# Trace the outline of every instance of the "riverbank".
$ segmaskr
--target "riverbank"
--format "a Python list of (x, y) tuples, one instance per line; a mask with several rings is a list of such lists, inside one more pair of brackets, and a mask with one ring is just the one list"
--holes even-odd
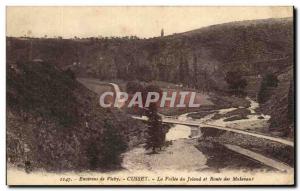
[(171, 170), (171, 171), (175, 170), (196, 171), (200, 171), (207, 168), (206, 163), (207, 158), (199, 151), (193, 146), (196, 144), (196, 140), (182, 139), (178, 139), (180, 140), (172, 141), (172, 144), (160, 151), (156, 154), (149, 154), (149, 152), (144, 149), (142, 145), (124, 154), (122, 166), (126, 169), (132, 172), (143, 170), (158, 172), (161, 170)]
[[(251, 136), (239, 134), (232, 132), (225, 131), (211, 128), (201, 128), (202, 136), (198, 140), (197, 148), (206, 154), (214, 156), (216, 158), (223, 158), (227, 156), (222, 157), (219, 155), (223, 155), (224, 149), (224, 145), (228, 144), (235, 145), (262, 155), (266, 157), (270, 158), (282, 163), (286, 164), (292, 168), (294, 167), (294, 148), (290, 146), (280, 143), (264, 139), (258, 138)], [(220, 162), (212, 160), (211, 162), (211, 166), (216, 166)], [(217, 149), (221, 152), (216, 152)], [(211, 149), (213, 147), (216, 149)]]
[[(218, 172), (224, 170), (269, 171), (271, 170), (276, 171), (276, 170), (248, 157), (232, 151), (223, 146), (223, 142), (214, 142), (209, 140), (221, 137), (219, 136), (224, 133), (222, 130), (213, 129), (209, 131), (210, 128), (193, 127), (180, 124), (175, 124), (169, 130), (166, 135), (166, 141), (171, 143), (156, 154), (149, 154), (150, 151), (146, 151), (142, 145), (127, 152), (123, 156), (123, 161), (122, 166), (126, 169), (133, 172), (139, 170), (155, 171), (166, 170), (177, 170), (200, 171), (211, 171)], [(177, 121), (182, 121), (191, 120), (189, 116), (190, 112), (177, 117)], [(214, 111), (221, 114), (225, 114), (235, 109), (228, 108)]]
[[(291, 165), (294, 161), (291, 147), (247, 135), (242, 135), (217, 129), (205, 128), (201, 128), (205, 124), (247, 131), (251, 131), (257, 133), (268, 133), (268, 121), (270, 117), (259, 112), (259, 104), (248, 97), (244, 98), (240, 98), (232, 96), (218, 96), (213, 94), (207, 95), (201, 95), (204, 104), (199, 108), (164, 108), (161, 113), (163, 117), (171, 116), (176, 118), (176, 120), (181, 121), (191, 120), (202, 124), (200, 128), (179, 124), (175, 125), (169, 129), (166, 135), (167, 146), (156, 154), (150, 154), (140, 145), (124, 153), (122, 167), (130, 171), (141, 170), (154, 171), (172, 168), (183, 170), (186, 168), (192, 172), (198, 169), (212, 171), (220, 171), (224, 169), (252, 170), (276, 170), (250, 158), (226, 148), (224, 145), (229, 144), (239, 146), (261, 154), (267, 157), (274, 158)], [(186, 161), (192, 160), (188, 164), (180, 160), (186, 156)], [(278, 153), (284, 148), (284, 152)]]

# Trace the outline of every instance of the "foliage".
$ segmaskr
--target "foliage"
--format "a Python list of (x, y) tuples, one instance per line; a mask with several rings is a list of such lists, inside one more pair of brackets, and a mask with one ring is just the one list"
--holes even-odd
[(225, 80), (229, 86), (230, 89), (234, 90), (234, 93), (237, 95), (241, 94), (246, 86), (247, 86), (247, 82), (246, 79), (244, 79), (239, 71), (230, 71), (226, 73)]
[(295, 102), (294, 98), (295, 100), (294, 89), (294, 83), (292, 79), (290, 82), (290, 85), (288, 95), (288, 114), (287, 112), (289, 122), (292, 123), (294, 123), (295, 111), (295, 106), (294, 104)]
[(147, 149), (147, 150), (151, 148), (153, 153), (157, 152), (156, 151), (156, 148), (160, 148), (162, 147), (164, 143), (164, 139), (165, 135), (163, 132), (163, 128), (162, 121), (161, 117), (159, 116), (157, 112), (157, 108), (154, 103), (151, 103), (146, 113), (147, 118), (148, 116), (147, 126), (148, 128), (146, 132), (147, 132), (147, 136), (145, 145), (145, 149)]
[(78, 118), (78, 113), (76, 107), (77, 100), (73, 94), (72, 91), (75, 87), (73, 79), (67, 75), (60, 75), (55, 68), (48, 63), (24, 62), (26, 63), (17, 63), (18, 70), (8, 68), (8, 76), (7, 85), (8, 89), (7, 93), (8, 101), (8, 106), (26, 112), (32, 112), (36, 115), (50, 119), (57, 119), (62, 127), (70, 127), (76, 123)]
[(72, 79), (74, 80), (76, 78), (74, 72), (70, 69), (68, 69), (63, 72)]
[(187, 62), (186, 57), (181, 56), (180, 59), (180, 61), (178, 69), (179, 82), (183, 84), (189, 85), (188, 84), (190, 83), (189, 78), (190, 77), (189, 74), (189, 69), (188, 60)]
[[(159, 96), (161, 99), (162, 91), (157, 85), (153, 85), (151, 84), (147, 86), (143, 89), (142, 95), (143, 103), (144, 106), (148, 93), (149, 92), (156, 92), (161, 96)], [(152, 104), (156, 105), (154, 106), (157, 106), (159, 102), (157, 102)]]
[[(215, 81), (219, 89), (224, 89), (226, 84), (224, 82), (224, 71), (231, 71), (239, 69), (246, 75), (265, 74), (268, 67), (275, 71), (281, 71), (285, 68), (291, 66), (293, 58), (293, 21), (291, 17), (286, 19), (273, 19), (237, 22), (216, 25), (182, 33), (183, 34), (170, 35), (160, 38), (138, 39), (134, 37), (101, 37), (69, 39), (32, 38), (24, 40), (16, 38), (7, 37), (7, 58), (12, 61), (28, 59), (28, 54), (31, 42), (34, 55), (33, 56), (55, 64), (60, 67), (65, 68), (71, 67), (76, 76), (87, 77), (93, 77), (108, 80), (115, 79), (148, 81), (155, 80), (176, 83), (181, 83), (184, 85), (197, 87), (206, 91), (215, 88), (207, 87), (211, 81)], [(73, 63), (80, 61), (81, 64), (74, 66)], [(194, 62), (194, 57), (198, 58)], [(198, 79), (194, 77), (198, 75)]]
[[(161, 117), (158, 114), (157, 107), (157, 103), (150, 103), (149, 107), (144, 109), (146, 109), (146, 116), (148, 117), (147, 126), (147, 136), (145, 145), (145, 149), (149, 149), (151, 148), (153, 153), (155, 153), (157, 148), (161, 148), (164, 144), (165, 138), (165, 134), (163, 130), (163, 126)], [(154, 92), (161, 93), (161, 91), (158, 86), (152, 85), (150, 85), (145, 88), (144, 96), (148, 92)]]
[(89, 169), (94, 170), (110, 170), (120, 167), (121, 160), (120, 155), (127, 148), (127, 144), (133, 145), (140, 144), (143, 140), (143, 131), (145, 126), (142, 122), (131, 119), (123, 113), (97, 107), (98, 99), (97, 95), (80, 85), (74, 80), (58, 69), (53, 64), (43, 63), (32, 63), (23, 63), (9, 64), (7, 74), (7, 150), (8, 162), (12, 165), (25, 168), (28, 172), (32, 170), (63, 171), (67, 170), (80, 171)]
[(112, 124), (109, 120), (105, 120), (103, 130), (102, 141), (102, 145), (103, 145), (100, 149), (100, 166), (108, 168), (108, 167), (113, 166), (119, 165), (121, 161), (120, 154), (124, 152), (127, 148), (127, 144), (126, 143), (123, 139), (119, 131)]
[(279, 81), (276, 75), (275, 75), (271, 73), (268, 73), (264, 76), (263, 80), (262, 84), (263, 82), (266, 86), (271, 87), (277, 87), (279, 82)]
[(278, 79), (274, 74), (270, 73), (268, 73), (263, 77), (259, 91), (257, 95), (258, 102), (260, 103), (264, 103), (268, 100), (269, 100), (272, 95), (271, 89), (277, 87), (278, 85), (279, 80)]
[(128, 82), (127, 82), (126, 86), (126, 90), (128, 94), (133, 94), (137, 92), (142, 92), (143, 90), (143, 85), (138, 81), (130, 81)]

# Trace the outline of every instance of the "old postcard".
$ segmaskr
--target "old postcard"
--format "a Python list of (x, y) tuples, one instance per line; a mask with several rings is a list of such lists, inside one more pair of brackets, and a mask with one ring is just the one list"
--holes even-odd
[(6, 10), (6, 108), (7, 185), (14, 185), (197, 185), (294, 185), (295, 146), (294, 89), (294, 22), (293, 7), (196, 7), (167, 7), (103, 7), (97, 6), (67, 7), (9, 6)]

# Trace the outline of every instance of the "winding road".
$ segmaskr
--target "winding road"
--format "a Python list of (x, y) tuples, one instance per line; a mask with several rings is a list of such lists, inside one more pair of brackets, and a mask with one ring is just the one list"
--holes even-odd
[[(203, 123), (192, 120), (181, 120), (174, 118), (166, 117), (162, 117), (162, 122), (164, 123), (177, 124), (191, 126), (195, 126), (203, 128), (213, 128), (228, 131), (241, 134), (253, 136), (259, 138), (261, 138), (277, 142), (294, 147), (294, 143), (291, 141), (285, 139), (269, 136), (251, 132), (248, 132), (243, 130), (235, 129), (223, 126), (219, 126), (207, 123)], [(148, 119), (144, 117), (132, 116), (134, 118), (140, 120), (146, 120)]]

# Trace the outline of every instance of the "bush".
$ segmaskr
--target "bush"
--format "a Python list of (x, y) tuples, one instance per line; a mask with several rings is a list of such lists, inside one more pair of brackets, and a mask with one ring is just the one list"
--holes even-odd
[(263, 77), (259, 91), (257, 95), (257, 98), (259, 103), (265, 103), (272, 95), (271, 88), (277, 87), (279, 82), (278, 77), (273, 74), (269, 74), (271, 73), (267, 74)]
[(239, 95), (243, 94), (243, 91), (247, 85), (247, 83), (246, 79), (243, 79), (241, 73), (237, 71), (230, 71), (226, 73), (225, 79), (227, 83), (230, 86), (228, 87), (234, 91), (234, 94)]
[(102, 145), (100, 149), (99, 150), (100, 157), (99, 158), (99, 166), (105, 168), (112, 168), (120, 165), (121, 161), (120, 155), (127, 149), (127, 145), (120, 134), (114, 126), (107, 120), (106, 120), (104, 125), (102, 141), (101, 140)]
[(137, 92), (142, 92), (143, 90), (143, 86), (140, 82), (136, 81), (131, 81), (127, 83), (126, 86), (126, 90), (128, 94), (133, 94)]
[(74, 72), (70, 69), (68, 69), (63, 72), (69, 77), (74, 80), (76, 78)]
[(268, 87), (277, 87), (279, 82), (279, 81), (276, 75), (269, 73), (270, 74), (266, 74), (263, 79), (263, 83)]
[[(130, 136), (129, 131), (124, 130), (123, 123), (133, 120), (122, 113), (114, 114), (109, 110), (97, 107), (97, 96), (83, 87), (78, 85), (76, 81), (67, 76), (53, 65), (45, 63), (27, 63), (17, 65), (14, 70), (12, 67), (8, 72), (7, 96), (8, 100), (7, 107), (8, 111), (7, 124), (7, 150), (8, 162), (14, 166), (26, 169), (27, 173), (32, 170), (63, 171), (69, 170), (76, 171), (80, 171), (89, 169), (94, 170), (100, 170), (111, 169), (119, 166), (121, 161), (120, 154), (126, 150), (127, 146), (125, 139), (126, 135)], [(143, 126), (135, 123), (131, 123), (130, 128), (137, 129)]]

